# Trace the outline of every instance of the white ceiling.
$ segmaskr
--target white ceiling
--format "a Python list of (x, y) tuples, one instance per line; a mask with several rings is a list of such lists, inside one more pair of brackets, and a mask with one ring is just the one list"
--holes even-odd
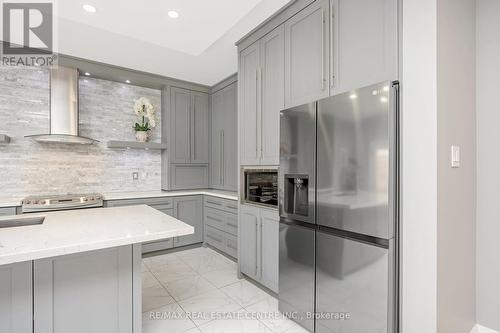
[[(149, 0), (141, 2), (134, 0), (65, 0), (58, 2), (58, 51), (65, 54), (171, 77), (208, 85), (212, 85), (237, 71), (236, 41), (275, 12), (290, 0)], [(90, 4), (96, 7), (97, 12), (93, 14), (85, 12), (82, 8), (82, 4)], [(170, 10), (177, 10), (181, 16), (177, 19), (172, 19), (166, 14)]]

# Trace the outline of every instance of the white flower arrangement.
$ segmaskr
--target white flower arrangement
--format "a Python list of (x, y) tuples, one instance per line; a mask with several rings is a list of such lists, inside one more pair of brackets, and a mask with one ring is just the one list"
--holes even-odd
[(148, 98), (142, 97), (134, 101), (134, 111), (137, 116), (142, 118), (142, 123), (135, 123), (134, 129), (137, 131), (148, 131), (155, 127), (156, 127), (156, 120), (155, 116), (156, 110)]

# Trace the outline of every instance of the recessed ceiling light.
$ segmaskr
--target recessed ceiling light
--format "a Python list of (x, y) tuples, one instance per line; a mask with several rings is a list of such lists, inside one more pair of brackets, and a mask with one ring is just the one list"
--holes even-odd
[(88, 76), (92, 75), (88, 72), (83, 73), (86, 75), (84, 76)]
[(350, 99), (354, 99), (352, 100), (357, 99), (358, 96), (356, 94), (351, 94), (350, 97), (349, 95)]
[(171, 18), (175, 19), (179, 17), (179, 13), (178, 12), (174, 10), (170, 10), (169, 12), (168, 10), (168, 16)]
[(380, 100), (382, 103), (387, 103), (388, 101), (387, 97), (381, 97)]
[(93, 6), (89, 4), (85, 4), (84, 6), (83, 4), (83, 9), (88, 12), (90, 13), (94, 13), (96, 12), (96, 8)]
[(132, 83), (131, 82), (131, 81), (127, 79), (125, 82), (128, 84)]

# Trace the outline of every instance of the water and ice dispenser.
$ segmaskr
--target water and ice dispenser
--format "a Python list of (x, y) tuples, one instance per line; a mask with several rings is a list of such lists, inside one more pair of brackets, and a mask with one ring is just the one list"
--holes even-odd
[(285, 183), (285, 197), (284, 204), (285, 212), (292, 215), (308, 217), (309, 215), (309, 179), (308, 175), (285, 175), (284, 179)]

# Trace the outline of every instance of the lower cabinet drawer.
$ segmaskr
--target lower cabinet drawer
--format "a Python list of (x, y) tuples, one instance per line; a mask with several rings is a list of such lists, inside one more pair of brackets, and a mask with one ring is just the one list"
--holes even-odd
[(228, 213), (220, 210), (215, 209), (205, 206), (205, 224), (212, 227), (217, 229), (228, 233), (232, 235), (237, 236), (238, 232), (238, 224), (237, 215), (232, 213)]
[(226, 225), (226, 215), (224, 212), (218, 211), (214, 209), (209, 208), (205, 208), (205, 224), (214, 228), (216, 228), (222, 231), (225, 231)]
[(206, 243), (224, 252), (225, 252), (225, 237), (224, 232), (206, 225), (205, 234), (205, 239)]
[(173, 238), (169, 238), (169, 239), (164, 240), (145, 243), (142, 244), (142, 254), (147, 253), (164, 250), (173, 248)]
[(225, 253), (234, 258), (238, 257), (237, 256), (237, 239), (236, 237), (225, 232), (209, 226), (206, 226), (205, 231), (205, 242), (209, 245)]
[(225, 246), (226, 250), (225, 252), (229, 255), (235, 258), (237, 258), (237, 237), (232, 235), (226, 234), (226, 237), (225, 242), (226, 240)]
[(235, 214), (230, 213), (226, 214), (226, 228), (225, 230), (230, 234), (234, 236), (237, 236), (238, 234), (238, 218), (236, 214)]

